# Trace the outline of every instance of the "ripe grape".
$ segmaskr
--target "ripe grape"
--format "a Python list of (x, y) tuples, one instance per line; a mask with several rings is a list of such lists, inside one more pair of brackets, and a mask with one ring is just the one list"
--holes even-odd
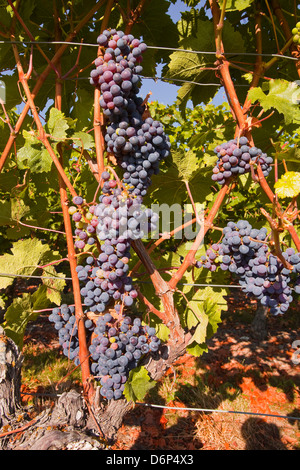
[(98, 37), (98, 44), (103, 48), (104, 56), (97, 58), (95, 62), (96, 68), (91, 71), (91, 83), (101, 91), (100, 105), (109, 122), (104, 139), (109, 153), (113, 153), (119, 165), (124, 171), (123, 183), (131, 194), (144, 197), (151, 183), (151, 177), (159, 172), (159, 163), (170, 155), (170, 141), (164, 132), (162, 124), (150, 117), (144, 118), (145, 106), (142, 99), (137, 96), (139, 90), (140, 80), (139, 76), (142, 71), (141, 62), (143, 53), (147, 50), (147, 45), (130, 35), (125, 35), (122, 31), (107, 30)]
[(227, 180), (232, 177), (248, 173), (251, 171), (251, 165), (260, 165), (264, 176), (267, 177), (272, 169), (273, 159), (256, 147), (250, 147), (247, 137), (241, 137), (238, 139), (233, 139), (216, 147), (214, 152), (217, 154), (218, 158), (216, 165), (213, 170), (212, 180), (223, 186)]
[(292, 269), (287, 268), (270, 249), (267, 240), (267, 228), (255, 229), (246, 221), (242, 220), (235, 223), (230, 221), (223, 230), (223, 237), (220, 243), (212, 245), (196, 263), (197, 268), (204, 267), (214, 272), (219, 266), (221, 270), (230, 272), (237, 276), (242, 289), (247, 295), (254, 297), (265, 306), (270, 308), (270, 313), (276, 315), (286, 313), (293, 299), (292, 292), (300, 293), (300, 282), (299, 278), (300, 268), (300, 254), (295, 252), (294, 248), (289, 248), (281, 254), (292, 267)]

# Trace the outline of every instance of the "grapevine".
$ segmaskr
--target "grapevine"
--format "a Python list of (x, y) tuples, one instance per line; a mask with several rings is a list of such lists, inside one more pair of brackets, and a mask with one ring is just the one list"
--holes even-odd
[[(122, 397), (129, 371), (137, 366), (141, 358), (148, 353), (157, 353), (161, 341), (155, 336), (155, 328), (142, 326), (139, 318), (131, 319), (123, 310), (132, 306), (138, 294), (132, 283), (132, 279), (128, 276), (131, 242), (145, 237), (157, 229), (157, 214), (141, 205), (151, 182), (151, 176), (159, 172), (159, 162), (170, 154), (170, 143), (164, 133), (162, 124), (149, 117), (143, 118), (145, 107), (141, 99), (137, 97), (141, 57), (147, 46), (132, 36), (113, 29), (104, 31), (97, 40), (102, 49), (102, 56), (95, 60), (96, 69), (91, 71), (91, 83), (101, 91), (100, 104), (104, 114), (108, 120), (105, 137), (108, 153), (113, 153), (124, 172), (121, 182), (112, 178), (109, 171), (104, 171), (101, 176), (102, 186), (98, 204), (86, 204), (81, 196), (75, 196), (69, 211), (75, 225), (75, 247), (80, 252), (96, 247), (97, 255), (93, 252), (77, 265), (76, 271), (81, 285), (81, 294), (86, 316), (85, 327), (91, 334), (89, 350), (91, 354), (91, 372), (100, 383), (102, 396), (108, 399), (118, 399)], [(49, 318), (58, 330), (64, 353), (77, 364), (79, 348), (76, 329), (70, 334), (70, 325), (73, 325), (74, 314), (66, 320), (71, 311), (64, 305), (59, 309), (55, 308)], [(99, 315), (98, 319), (88, 319), (89, 314)], [(113, 311), (113, 315), (107, 312), (109, 308)]]
[[(83, 397), (96, 422), (98, 418), (105, 435), (112, 437), (132, 401), (142, 401), (151, 387), (185, 354), (202, 355), (205, 343), (217, 330), (223, 310), (227, 310), (226, 287), (213, 284), (214, 275), (233, 282), (258, 308), (254, 324), (262, 312), (277, 316), (285, 314), (300, 293), (300, 258), (299, 215), (300, 173), (296, 171), (299, 142), (300, 25), (296, 7), (283, 9), (277, 0), (268, 3), (207, 1), (204, 6), (195, 3), (192, 17), (184, 14), (176, 24), (167, 11), (170, 1), (159, 2), (98, 0), (93, 6), (80, 2), (57, 2), (47, 5), (51, 14), (43, 15), (38, 7), (25, 13), (23, 3), (8, 0), (1, 13), (2, 70), (0, 87), (2, 147), (0, 159), (1, 185), (1, 279), (0, 315), (5, 333), (21, 350), (27, 324), (43, 312), (50, 311), (49, 320), (57, 333), (62, 354), (70, 361), (68, 375), (81, 368)], [(140, 97), (142, 73), (145, 79), (162, 80), (178, 87), (178, 100), (171, 106), (148, 102), (152, 92)], [(173, 201), (184, 221), (175, 218), (159, 234), (159, 216), (149, 206), (148, 200), (173, 210)], [(16, 290), (12, 299), (7, 298), (8, 288), (19, 277), (42, 277), (33, 293)], [(215, 105), (221, 86), (229, 104)], [(160, 77), (150, 77), (159, 63), (164, 65)], [(201, 276), (213, 283), (198, 289)], [(3, 100), (3, 85), (9, 77), (10, 82)], [(204, 243), (207, 251), (201, 258), (199, 252)], [(20, 115), (15, 112), (22, 98)]]

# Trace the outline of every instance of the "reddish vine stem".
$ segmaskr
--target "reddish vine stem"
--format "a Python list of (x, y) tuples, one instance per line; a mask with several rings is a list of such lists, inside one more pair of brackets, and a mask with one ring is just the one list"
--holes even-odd
[(213, 205), (205, 221), (205, 225), (199, 232), (193, 244), (191, 249), (185, 258), (182, 264), (178, 270), (171, 279), (168, 284), (171, 289), (175, 289), (178, 283), (182, 278), (187, 269), (193, 264), (196, 253), (204, 239), (204, 237), (212, 225), (217, 213), (219, 210), (223, 202), (229, 188), (230, 182), (226, 182), (223, 186), (219, 192)]
[(65, 173), (62, 166), (53, 149), (47, 137), (40, 119), (31, 93), (21, 64), (19, 55), (17, 47), (14, 43), (12, 45), (15, 57), (20, 81), (22, 84), (24, 90), (31, 110), (36, 124), (38, 129), (39, 135), (38, 137), (45, 146), (61, 177), (72, 195), (73, 196), (77, 196), (76, 192)]
[[(91, 18), (95, 13), (105, 2), (105, 0), (100, 0), (79, 23), (75, 28), (68, 36), (65, 41), (66, 44), (62, 44), (57, 51), (54, 56), (51, 62), (40, 75), (31, 93), (33, 100), (34, 100), (45, 81), (52, 69), (52, 65), (55, 65), (64, 53), (67, 48), (69, 47), (67, 43), (71, 41), (76, 35), (85, 25)], [(4, 166), (17, 137), (22, 127), (24, 121), (27, 115), (30, 108), (29, 102), (27, 102), (24, 107), (19, 117), (14, 129), (14, 133), (11, 133), (0, 159), (0, 173)]]
[(137, 6), (133, 12), (130, 11), (130, 4), (128, 10), (128, 16), (130, 13), (130, 17), (128, 19), (127, 25), (125, 30), (125, 34), (129, 34), (131, 32), (132, 28), (134, 25), (138, 20), (141, 14), (146, 2), (146, 0), (140, 0), (139, 4)]
[(132, 241), (132, 245), (138, 256), (144, 265), (149, 275), (155, 289), (156, 293), (161, 299), (165, 311), (160, 313), (160, 317), (163, 321), (165, 325), (169, 327), (171, 340), (176, 342), (183, 340), (183, 331), (180, 324), (180, 321), (175, 309), (173, 295), (174, 291), (166, 281), (161, 276), (145, 248), (141, 240)]
[(221, 31), (219, 26), (221, 17), (221, 12), (216, 0), (209, 0), (210, 7), (212, 12), (214, 26), (215, 36), (216, 49), (217, 53), (217, 61), (219, 65), (219, 70), (229, 101), (231, 107), (233, 111), (239, 127), (242, 129), (245, 121), (245, 117), (239, 102), (231, 76), (229, 70), (229, 63), (226, 59), (224, 55), (224, 48), (223, 43), (221, 39)]

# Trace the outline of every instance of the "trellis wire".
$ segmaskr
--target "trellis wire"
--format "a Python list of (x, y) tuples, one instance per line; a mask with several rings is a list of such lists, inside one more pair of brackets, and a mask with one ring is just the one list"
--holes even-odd
[[(251, 412), (231, 410), (215, 409), (198, 408), (188, 407), (177, 407), (165, 405), (161, 405), (153, 404), (142, 402), (135, 402), (135, 405), (137, 405), (154, 408), (162, 409), (166, 409), (178, 411), (189, 411), (194, 412), (213, 413), (236, 414), (265, 417), (286, 419), (289, 420), (300, 420), (300, 417), (289, 416), (285, 415), (274, 414), (258, 412)], [(62, 394), (52, 394), (29, 392), (21, 392), (21, 395), (27, 395), (39, 397), (44, 397), (53, 398), (62, 396)]]
[[(83, 46), (92, 47), (99, 47), (99, 44), (79, 42), (55, 41), (7, 41), (1, 40), (0, 44), (32, 44), (65, 45)], [(299, 59), (281, 54), (263, 53), (239, 52), (226, 52), (226, 55), (235, 56), (235, 55), (244, 56), (251, 56), (274, 57), (283, 58), (295, 61)], [(201, 51), (191, 50), (179, 48), (175, 48), (160, 46), (153, 46), (147, 45), (148, 49), (162, 50), (175, 51), (198, 54), (214, 55), (217, 53), (214, 51)]]
[[(22, 274), (4, 273), (0, 273), (0, 277), (19, 277), (24, 278), (45, 279), (66, 280), (72, 280), (72, 278), (68, 277), (52, 276), (48, 276), (28, 275)], [(237, 285), (233, 285), (211, 284), (206, 284), (186, 283), (178, 283), (178, 284), (187, 286), (204, 287), (206, 286), (224, 288), (240, 288), (243, 286)], [(134, 282), (139, 283), (147, 283), (152, 284), (152, 282), (150, 281), (141, 281), (139, 280)]]
[[(73, 279), (69, 277), (51, 276), (26, 275), (25, 275), (9, 273), (0, 273), (0, 277), (15, 277), (26, 278), (43, 279), (66, 280), (72, 281), (71, 280)], [(202, 283), (204, 284), (196, 283), (188, 283), (178, 282), (178, 285), (196, 287), (203, 287), (226, 288), (238, 288), (242, 289), (244, 287), (240, 285), (228, 284), (218, 284)], [(152, 284), (152, 282), (150, 281), (135, 280), (134, 283), (139, 284)], [(293, 288), (291, 288), (291, 290), (296, 290)]]
[(269, 417), (278, 418), (282, 418), (292, 420), (300, 420), (300, 417), (292, 417), (285, 415), (279, 415), (257, 412), (236, 411), (234, 410), (212, 409), (207, 409), (188, 407), (175, 407), (163, 405), (150, 404), (141, 402), (136, 402), (135, 404), (144, 406), (149, 407), (174, 410), (181, 411), (194, 411), (211, 413), (215, 412), (219, 413), (238, 414), (249, 415)]
[[(155, 76), (154, 77), (148, 76), (141, 76), (142, 79), (153, 80), (157, 81), (158, 80), (170, 82), (174, 82), (187, 83), (196, 85), (201, 86), (213, 86), (220, 87), (223, 86), (219, 83), (211, 82), (213, 83), (197, 82), (187, 80), (172, 78), (159, 77)], [(90, 80), (90, 77), (75, 77), (73, 78), (65, 78), (64, 80), (70, 81), (85, 80)], [(235, 84), (236, 87), (248, 87), (248, 85), (246, 84)]]

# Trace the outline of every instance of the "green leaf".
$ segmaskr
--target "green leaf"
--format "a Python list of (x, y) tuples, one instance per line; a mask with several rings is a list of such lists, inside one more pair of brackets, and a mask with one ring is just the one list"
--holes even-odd
[[(225, 10), (228, 11), (234, 11), (238, 10), (239, 11), (243, 10), (247, 8), (252, 4), (254, 0), (227, 0)], [(224, 0), (219, 0), (219, 5), (222, 10)]]
[(57, 279), (41, 279), (46, 289), (46, 295), (47, 299), (49, 299), (51, 303), (55, 303), (57, 305), (61, 305), (61, 294), (63, 290), (66, 285), (66, 281), (64, 280), (65, 274), (58, 274), (53, 266), (49, 266), (43, 270), (42, 277), (57, 277)]
[(300, 121), (300, 111), (299, 107), (300, 89), (296, 82), (291, 82), (281, 79), (273, 79), (267, 82), (264, 82), (262, 88), (256, 87), (249, 91), (249, 98), (253, 103), (257, 101), (259, 102), (264, 111), (275, 109), (281, 114), (283, 114), (286, 124)]
[(172, 152), (172, 158), (175, 165), (177, 166), (179, 178), (183, 181), (190, 181), (194, 175), (198, 171), (199, 165), (199, 160), (196, 154), (191, 150), (186, 152), (180, 150)]
[(217, 331), (218, 325), (221, 321), (221, 312), (227, 310), (227, 300), (223, 297), (227, 294), (225, 289), (208, 287), (200, 288), (184, 286), (183, 290), (188, 300), (182, 298), (182, 304), (186, 306), (183, 315), (187, 328), (194, 332), (187, 349), (190, 354), (196, 355), (200, 355), (207, 350), (206, 344), (209, 338)]
[(291, 135), (292, 140), (293, 139), (292, 146), (286, 146), (285, 144), (283, 147), (281, 142), (272, 142), (274, 149), (275, 147), (275, 151), (276, 157), (280, 160), (284, 160), (287, 162), (295, 162), (299, 165), (300, 155), (300, 151), (299, 146), (295, 141)]
[[(174, 84), (180, 84), (180, 80), (187, 81), (178, 90), (179, 107), (183, 113), (188, 100), (192, 100), (194, 106), (201, 103), (207, 103), (211, 100), (218, 90), (220, 83), (216, 78), (212, 56), (200, 51), (215, 52), (214, 30), (212, 21), (204, 21), (197, 18), (197, 22), (195, 28), (191, 29), (186, 21), (182, 20), (178, 26), (179, 30), (184, 35), (180, 43), (180, 47), (185, 51), (176, 51), (170, 55), (170, 60), (165, 77), (171, 80), (175, 79)], [(230, 23), (225, 22), (223, 30), (223, 39), (226, 52), (244, 52), (244, 41), (242, 35), (237, 31), (233, 27)], [(188, 50), (199, 51), (199, 53), (191, 52), (185, 52)]]
[[(14, 243), (10, 253), (0, 256), (0, 273), (12, 274), (31, 275), (37, 268), (41, 259), (49, 251), (49, 247), (47, 244), (43, 244), (40, 240), (35, 238), (31, 239), (21, 239)], [(3, 289), (12, 284), (15, 278), (16, 277), (4, 277), (0, 276), (0, 289)]]
[(4, 200), (0, 201), (0, 226), (10, 225), (12, 221), (11, 214), (11, 201), (2, 201)]
[(24, 335), (28, 322), (36, 320), (40, 313), (34, 311), (47, 307), (50, 303), (46, 295), (46, 287), (42, 285), (32, 294), (24, 294), (20, 297), (15, 298), (6, 311), (4, 318), (5, 320), (3, 326), (7, 335), (12, 338), (19, 348), (22, 348)]
[(16, 186), (18, 183), (18, 179), (16, 175), (11, 172), (6, 172), (8, 173), (1, 173), (0, 176), (0, 185), (1, 191), (6, 192), (10, 192), (12, 187)]
[(274, 184), (275, 192), (279, 198), (290, 198), (297, 197), (300, 193), (300, 172), (288, 171), (280, 177), (278, 181)]
[(201, 344), (206, 342), (207, 335), (208, 317), (203, 313), (200, 318), (198, 317), (199, 322), (197, 325), (189, 344), (191, 344), (194, 342)]
[(125, 398), (129, 401), (133, 401), (134, 402), (138, 401), (142, 401), (150, 389), (151, 389), (155, 386), (156, 382), (149, 377), (148, 372), (144, 366), (140, 366), (130, 371), (128, 379), (125, 385), (124, 394)]
[(34, 173), (50, 172), (52, 167), (52, 160), (47, 150), (39, 140), (35, 136), (28, 132), (24, 130), (23, 132), (23, 136), (25, 139), (25, 145), (18, 151), (17, 156), (17, 160), (19, 169), (24, 169), (28, 168)]
[(84, 149), (90, 149), (95, 147), (93, 136), (89, 133), (81, 131), (77, 131), (79, 132), (75, 132), (72, 136), (73, 142), (74, 140), (75, 145)]
[(67, 135), (66, 131), (69, 129), (69, 125), (65, 116), (62, 112), (55, 108), (51, 108), (47, 125), (49, 132), (54, 140), (60, 141), (64, 140), (67, 136)]

